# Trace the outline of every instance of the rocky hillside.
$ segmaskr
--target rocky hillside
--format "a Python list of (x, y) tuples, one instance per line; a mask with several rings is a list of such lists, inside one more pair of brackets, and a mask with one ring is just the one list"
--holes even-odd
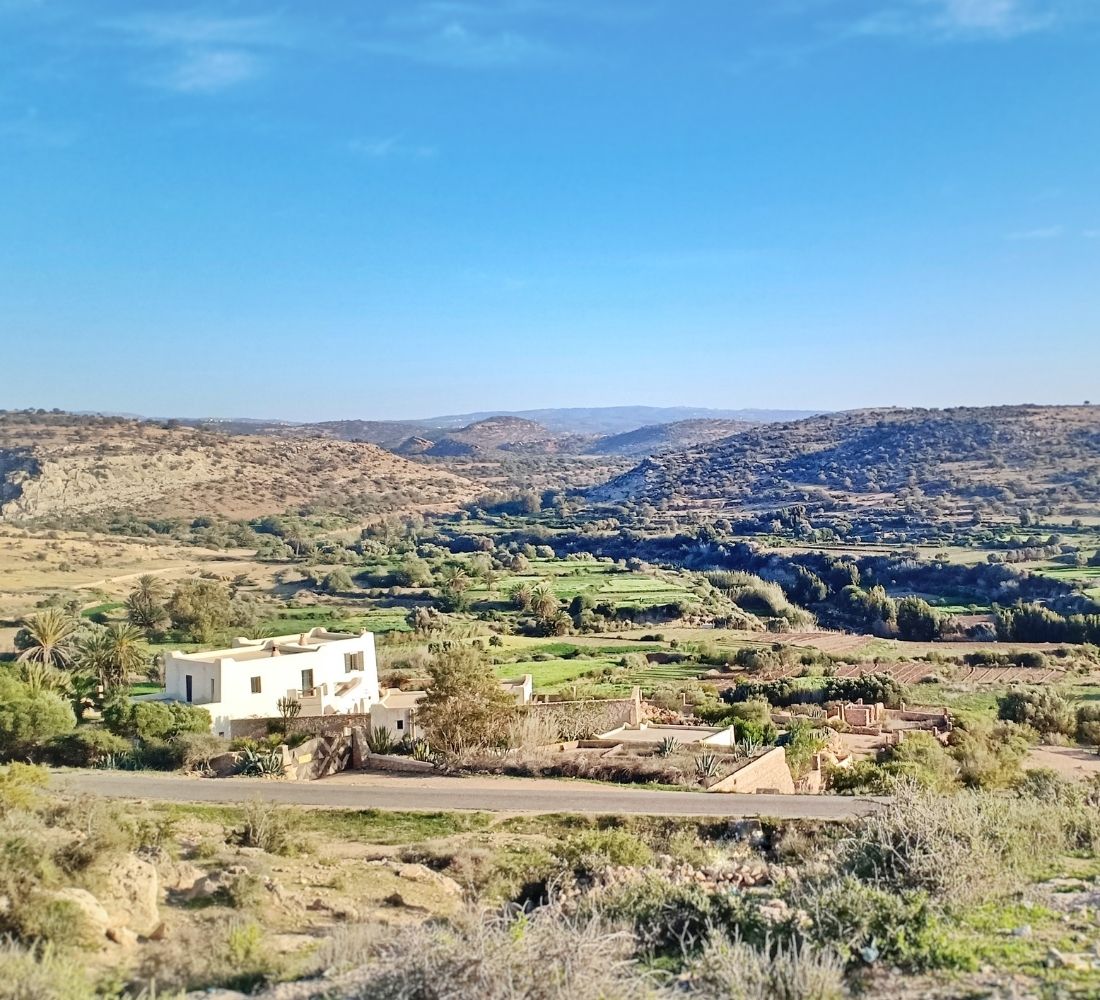
[(332, 506), (354, 504), (360, 509), (382, 512), (461, 503), (477, 491), (470, 481), (444, 470), (420, 466), (371, 444), (314, 437), (275, 438), (252, 435), (231, 435), (193, 428), (116, 418), (21, 412), (0, 414), (0, 516), (8, 519), (73, 516), (120, 511), (147, 516), (193, 516), (212, 513), (235, 518), (272, 513), (312, 502)]
[(527, 454), (543, 454), (580, 453), (591, 443), (591, 439), (570, 435), (558, 435), (536, 422), (512, 416), (494, 416), (445, 433), (440, 432), (425, 446), (427, 432), (421, 431), (411, 436), (396, 449), (399, 454), (435, 457), (467, 457), (499, 452)]
[(756, 501), (781, 504), (794, 487), (813, 486), (834, 494), (895, 496), (916, 487), (927, 494), (1004, 500), (1048, 498), (1100, 500), (1100, 406), (1056, 407), (1008, 406), (987, 408), (861, 410), (820, 416), (793, 422), (760, 426), (707, 446), (653, 457), (589, 494), (597, 502), (641, 500), (663, 505), (704, 501)]
[(733, 420), (709, 419), (695, 419), (645, 426), (632, 431), (606, 437), (599, 440), (589, 450), (594, 454), (644, 457), (669, 451), (682, 450), (713, 442), (756, 426), (752, 423)]

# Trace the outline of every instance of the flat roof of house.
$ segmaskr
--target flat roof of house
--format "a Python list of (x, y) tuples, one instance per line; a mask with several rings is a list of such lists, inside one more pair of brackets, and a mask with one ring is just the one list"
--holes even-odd
[(306, 632), (256, 639), (242, 637), (234, 638), (232, 647), (220, 649), (187, 653), (172, 651), (175, 658), (211, 663), (225, 658), (240, 662), (262, 659), (270, 659), (285, 655), (314, 652), (326, 645), (360, 639), (367, 633), (332, 632), (320, 627), (315, 627)]
[(427, 692), (422, 690), (408, 691), (397, 689), (389, 689), (382, 692), (379, 703), (385, 707), (398, 709), (405, 708), (414, 708), (427, 697)]

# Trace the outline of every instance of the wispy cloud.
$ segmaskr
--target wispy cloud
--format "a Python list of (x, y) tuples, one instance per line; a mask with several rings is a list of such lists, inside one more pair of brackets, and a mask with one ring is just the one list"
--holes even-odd
[(853, 35), (912, 37), (928, 41), (949, 42), (955, 41), (1004, 40), (1051, 29), (1067, 20), (1072, 15), (1071, 3), (1060, 0), (895, 0), (880, 6), (851, 24), (849, 29)]
[(1086, 239), (1092, 240), (1095, 239), (1100, 239), (1100, 229), (1087, 229), (1082, 232), (1082, 236)]
[(102, 27), (131, 45), (150, 51), (152, 64), (140, 77), (146, 83), (183, 94), (214, 94), (254, 80), (266, 71), (271, 52), (290, 43), (288, 35), (277, 21), (269, 17), (228, 17), (197, 12), (169, 12), (149, 11), (103, 22)]
[(515, 67), (549, 61), (559, 53), (553, 46), (535, 37), (510, 29), (485, 29), (472, 26), (460, 19), (453, 19), (441, 24), (430, 23), (418, 28), (368, 40), (363, 47), (376, 54), (406, 58), (421, 62), (458, 69), (486, 69)]
[(399, 158), (426, 159), (436, 156), (437, 150), (434, 146), (407, 143), (398, 135), (381, 138), (359, 138), (351, 140), (348, 144), (349, 150), (358, 155), (373, 159)]
[(1049, 226), (1011, 232), (1006, 235), (1007, 240), (1015, 242), (1024, 242), (1047, 241), (1057, 239), (1066, 234), (1065, 226), (1060, 225)]

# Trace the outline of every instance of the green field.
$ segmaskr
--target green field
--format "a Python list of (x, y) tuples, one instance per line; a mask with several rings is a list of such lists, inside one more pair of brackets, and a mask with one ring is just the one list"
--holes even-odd
[[(650, 663), (643, 667), (625, 668), (620, 666), (622, 654), (612, 654), (581, 657), (559, 657), (543, 660), (524, 659), (496, 665), (496, 673), (502, 678), (516, 678), (529, 673), (532, 677), (536, 691), (540, 693), (556, 693), (577, 683), (598, 685), (600, 694), (607, 696), (628, 694), (635, 685), (648, 691), (665, 684), (673, 684), (697, 678), (703, 668), (694, 663), (670, 664)], [(611, 679), (603, 680), (600, 675), (609, 670), (613, 672)], [(638, 652), (639, 646), (629, 651)]]
[(581, 593), (587, 593), (595, 603), (607, 602), (616, 607), (630, 606), (649, 607), (683, 601), (696, 601), (695, 595), (685, 585), (638, 572), (628, 572), (606, 563), (545, 560), (532, 560), (530, 572), (522, 575), (504, 575), (496, 582), (492, 595), (483, 584), (470, 589), (467, 594), (472, 602), (507, 601), (510, 590), (523, 583), (533, 585), (544, 581), (562, 601), (568, 602)]
[(1032, 567), (1032, 571), (1039, 575), (1058, 580), (1067, 584), (1080, 586), (1086, 595), (1095, 600), (1100, 601), (1100, 566), (1073, 567), (1049, 564)]

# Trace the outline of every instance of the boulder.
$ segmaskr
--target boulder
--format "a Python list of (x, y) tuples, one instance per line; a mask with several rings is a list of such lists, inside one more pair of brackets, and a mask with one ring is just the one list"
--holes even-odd
[(68, 887), (45, 893), (49, 899), (70, 904), (78, 910), (92, 932), (99, 936), (105, 936), (113, 925), (112, 919), (105, 908), (95, 896), (87, 890), (74, 887)]
[(126, 926), (141, 936), (150, 933), (160, 924), (159, 905), (160, 886), (156, 868), (149, 862), (132, 855), (113, 857), (99, 862), (89, 870), (89, 876), (98, 889), (98, 899), (110, 917), (112, 926)]
[(229, 890), (238, 877), (249, 870), (243, 865), (233, 865), (204, 875), (181, 893), (183, 899), (187, 901), (207, 898)]

